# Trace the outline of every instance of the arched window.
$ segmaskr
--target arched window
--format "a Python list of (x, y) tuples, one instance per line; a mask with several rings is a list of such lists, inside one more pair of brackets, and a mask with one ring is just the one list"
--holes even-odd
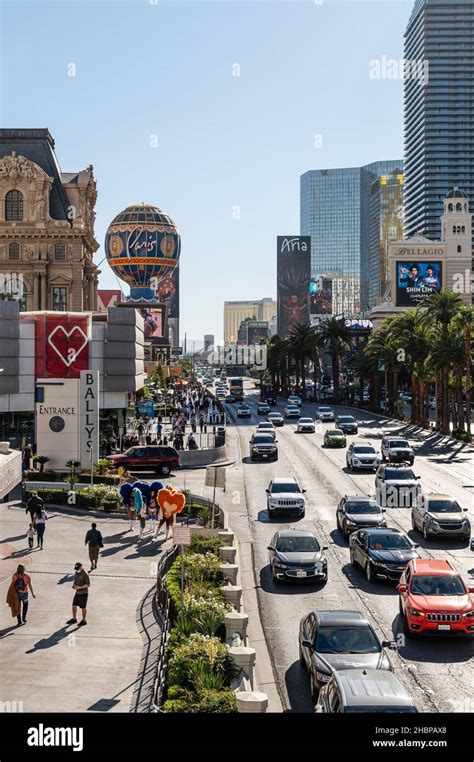
[(466, 233), (465, 226), (462, 226), (462, 232), (464, 235), (465, 231)]
[(13, 242), (9, 244), (8, 251), (8, 256), (9, 260), (19, 260), (20, 258), (20, 244), (17, 242)]
[(448, 206), (448, 211), (451, 212), (453, 211), (453, 205), (451, 202)]
[(461, 212), (462, 210), (462, 205), (461, 203), (457, 203), (456, 206), (456, 211)]
[(55, 253), (54, 257), (56, 261), (65, 261), (66, 257), (65, 252), (65, 244), (62, 242), (57, 242), (55, 245)]
[(463, 246), (459, 245), (457, 247), (457, 253), (462, 253), (462, 247)]
[(456, 226), (453, 226), (452, 231), (454, 235), (456, 232)]
[(22, 193), (16, 190), (11, 190), (6, 194), (5, 201), (5, 219), (8, 221), (16, 221), (23, 220), (24, 206)]

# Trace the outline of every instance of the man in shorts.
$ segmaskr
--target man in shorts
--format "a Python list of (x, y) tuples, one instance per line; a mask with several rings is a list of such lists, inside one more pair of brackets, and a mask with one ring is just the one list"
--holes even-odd
[(90, 584), (89, 576), (84, 569), (81, 563), (77, 562), (74, 567), (75, 573), (73, 587), (75, 593), (72, 605), (72, 618), (66, 622), (69, 624), (77, 624), (77, 608), (80, 608), (82, 612), (82, 620), (78, 626), (83, 626), (87, 625), (86, 617), (87, 613), (87, 609), (88, 591)]

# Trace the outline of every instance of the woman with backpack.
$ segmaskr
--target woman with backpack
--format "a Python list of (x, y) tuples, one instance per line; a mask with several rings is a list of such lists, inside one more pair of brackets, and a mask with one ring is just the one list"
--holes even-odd
[(36, 529), (37, 535), (37, 547), (40, 547), (41, 551), (43, 549), (43, 545), (45, 529), (46, 521), (48, 520), (48, 516), (43, 506), (38, 506), (35, 515), (34, 520), (34, 524)]

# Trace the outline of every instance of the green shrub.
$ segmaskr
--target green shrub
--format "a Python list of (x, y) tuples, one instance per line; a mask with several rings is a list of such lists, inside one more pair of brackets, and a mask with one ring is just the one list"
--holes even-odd
[(191, 545), (186, 552), (199, 553), (204, 554), (209, 553), (213, 553), (217, 556), (219, 556), (219, 548), (224, 546), (226, 542), (223, 538), (218, 535), (215, 535), (208, 537), (198, 534), (193, 534)]
[(226, 685), (230, 685), (231, 680), (237, 675), (235, 664), (226, 647), (218, 638), (205, 636), (199, 633), (194, 633), (184, 642), (175, 648), (170, 657), (168, 665), (168, 682), (169, 686), (176, 684), (186, 689), (196, 690), (194, 666), (200, 659), (206, 664), (210, 672), (216, 675), (223, 674), (223, 681)]
[[(106, 485), (113, 486), (119, 483), (119, 479), (117, 475), (109, 474), (103, 475), (94, 475), (93, 482), (94, 480), (94, 485)], [(90, 484), (90, 474), (84, 473), (79, 474), (75, 481), (79, 483)]]
[[(61, 490), (46, 489), (44, 490), (37, 490), (38, 496), (42, 498), (45, 504), (62, 505), (66, 505), (68, 497), (68, 493)], [(24, 493), (24, 500), (27, 501), (32, 495), (33, 490), (25, 489), (23, 495)]]
[(58, 477), (59, 476), (55, 471), (49, 470), (41, 472), (36, 470), (30, 470), (27, 476), (27, 480), (31, 481), (52, 482), (59, 480)]
[(216, 713), (220, 714), (231, 713), (237, 713), (237, 708), (235, 694), (230, 688), (220, 690), (209, 690), (203, 691), (197, 704), (194, 704), (193, 711), (196, 713)]
[(166, 713), (195, 713), (194, 704), (186, 700), (166, 700), (163, 704), (162, 711)]

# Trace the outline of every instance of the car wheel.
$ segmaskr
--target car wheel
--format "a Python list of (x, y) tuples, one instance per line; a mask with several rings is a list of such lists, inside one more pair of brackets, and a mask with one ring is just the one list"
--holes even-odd
[(170, 468), (168, 465), (164, 464), (159, 468), (159, 473), (160, 473), (165, 476), (169, 475), (170, 473)]
[(406, 637), (411, 638), (413, 637), (413, 632), (411, 631), (410, 630), (408, 622), (406, 615), (403, 619), (403, 631)]
[(274, 514), (274, 510), (269, 508), (267, 508), (267, 511), (270, 518), (273, 518)]
[(412, 527), (413, 531), (418, 531), (418, 528), (413, 514), (412, 512), (411, 519)]
[(350, 551), (350, 563), (354, 566), (356, 566), (356, 561), (353, 552), (352, 548)]
[(347, 524), (344, 523), (342, 528), (342, 532), (347, 542), (349, 539), (349, 530), (348, 532)]
[(401, 597), (399, 597), (399, 612), (402, 617), (404, 616), (404, 613), (402, 603)]
[(367, 581), (371, 583), (375, 581), (375, 575), (370, 560), (368, 560), (366, 566), (366, 575)]
[(272, 569), (272, 580), (275, 585), (279, 584), (280, 582), (280, 581)]
[(423, 533), (424, 539), (428, 541), (429, 540), (431, 535), (430, 534), (427, 527), (426, 523), (424, 523), (423, 528)]

